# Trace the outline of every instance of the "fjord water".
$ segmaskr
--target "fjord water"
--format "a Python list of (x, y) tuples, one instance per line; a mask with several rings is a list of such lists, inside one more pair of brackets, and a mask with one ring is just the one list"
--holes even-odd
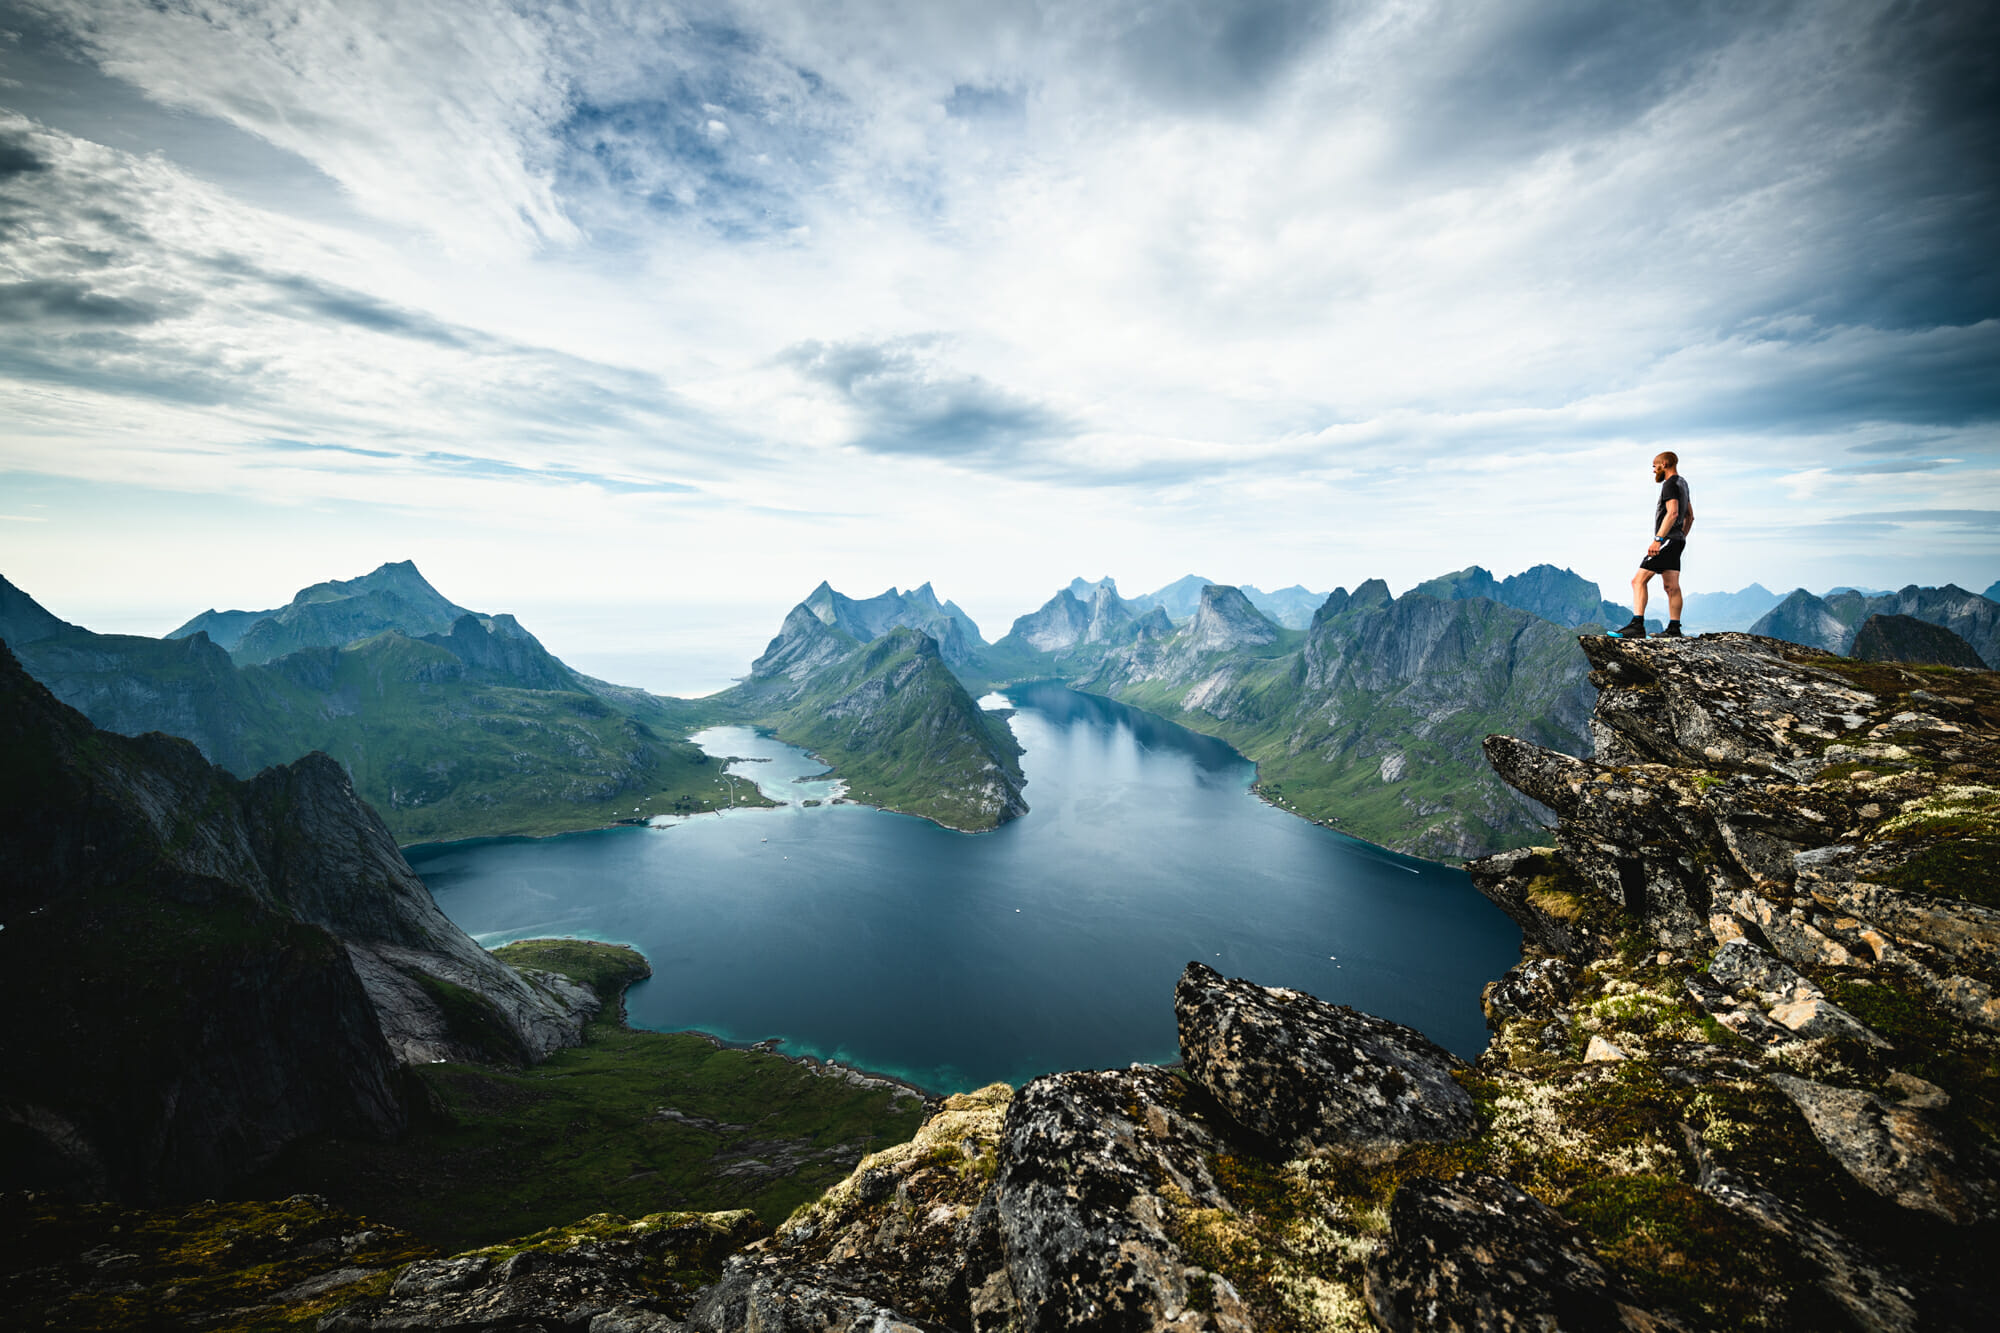
[(570, 934), (635, 944), (651, 960), (655, 975), (630, 991), (627, 1012), (639, 1027), (704, 1030), (736, 1042), (782, 1037), (785, 1052), (829, 1057), (947, 1092), (1054, 1071), (1176, 1059), (1172, 989), (1189, 959), (1268, 985), (1288, 986), (1406, 1023), (1467, 1058), (1485, 1046), (1479, 989), (1519, 959), (1519, 931), (1456, 870), (1398, 856), (1281, 813), (1249, 794), (1254, 767), (1228, 747), (1137, 710), (1050, 684), (1009, 688), (1031, 813), (990, 834), (968, 835), (857, 805), (802, 805), (835, 791), (811, 756), (744, 728), (717, 728), (696, 738), (710, 753), (750, 759), (730, 766), (788, 805), (538, 840), (492, 840), (409, 849), (409, 858), (451, 918), (488, 947), (516, 938)]

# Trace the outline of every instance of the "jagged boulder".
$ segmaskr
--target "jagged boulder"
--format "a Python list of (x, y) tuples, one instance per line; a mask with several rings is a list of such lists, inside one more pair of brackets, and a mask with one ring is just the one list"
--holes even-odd
[(1412, 1029), (1295, 991), (1225, 979), (1202, 963), (1190, 962), (1175, 990), (1175, 1006), (1182, 1056), (1189, 1072), (1240, 1125), (1301, 1153), (1332, 1150), (1367, 1159), (1381, 1159), (1414, 1142), (1446, 1141), (1470, 1134), (1477, 1125), (1472, 1100), (1451, 1076), (1463, 1063)]
[(1128, 1071), (1056, 1074), (1035, 1080), (1022, 1089), (1009, 1106), (994, 1184), (975, 1213), (965, 1265), (973, 1333), (1042, 1333), (1081, 1328), (1249, 1332), (1255, 1326), (1241, 1294), (1225, 1278), (1192, 1261), (1176, 1240), (1176, 1220), (1186, 1209), (1234, 1211), (1211, 1171), (1222, 1140), (1187, 1108), (1190, 1089), (1166, 1069), (1135, 1067)]
[(1570, 1222), (1517, 1187), (1490, 1175), (1464, 1173), (1448, 1180), (1414, 1179), (1399, 1189), (1390, 1210), (1390, 1237), (1367, 1265), (1366, 1291), (1369, 1309), (1381, 1326), (1395, 1333), (1537, 1329), (1538, 1333), (1599, 1333), (1606, 1330), (1659, 1333), (1679, 1326), (1640, 1307), (1637, 1298), (1614, 1281)]

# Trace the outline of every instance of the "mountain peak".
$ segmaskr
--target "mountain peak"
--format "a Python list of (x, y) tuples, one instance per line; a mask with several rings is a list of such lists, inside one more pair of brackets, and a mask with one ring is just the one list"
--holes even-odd
[(1194, 618), (1185, 631), (1189, 645), (1198, 651), (1206, 652), (1238, 646), (1267, 644), (1277, 640), (1279, 628), (1257, 610), (1239, 587), (1211, 584), (1203, 588)]
[(45, 639), (73, 627), (45, 609), (31, 597), (0, 575), (0, 638), (16, 645)]

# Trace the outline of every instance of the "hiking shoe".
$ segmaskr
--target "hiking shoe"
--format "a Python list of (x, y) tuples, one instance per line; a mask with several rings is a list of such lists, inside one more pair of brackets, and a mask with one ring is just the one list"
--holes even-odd
[(1670, 621), (1657, 637), (1685, 637), (1679, 621)]
[(1635, 616), (1625, 625), (1618, 629), (1607, 631), (1609, 637), (1616, 637), (1634, 639), (1643, 639), (1648, 635), (1643, 618)]

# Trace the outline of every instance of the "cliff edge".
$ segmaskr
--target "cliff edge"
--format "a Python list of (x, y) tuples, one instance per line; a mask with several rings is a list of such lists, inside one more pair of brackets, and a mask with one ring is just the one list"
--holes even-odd
[(132, 738), (100, 730), (29, 677), (2, 644), (0, 648), (0, 999), (11, 1019), (0, 1032), (0, 1162), (5, 1180), (93, 1197), (169, 1198), (214, 1190), (302, 1135), (329, 1130), (389, 1137), (404, 1127), (398, 1066), (443, 1059), (530, 1063), (579, 1038), (597, 997), (560, 977), (525, 977), (484, 951), (445, 917), (337, 763), (318, 753), (240, 781), (205, 760), (190, 741), (155, 733)]

